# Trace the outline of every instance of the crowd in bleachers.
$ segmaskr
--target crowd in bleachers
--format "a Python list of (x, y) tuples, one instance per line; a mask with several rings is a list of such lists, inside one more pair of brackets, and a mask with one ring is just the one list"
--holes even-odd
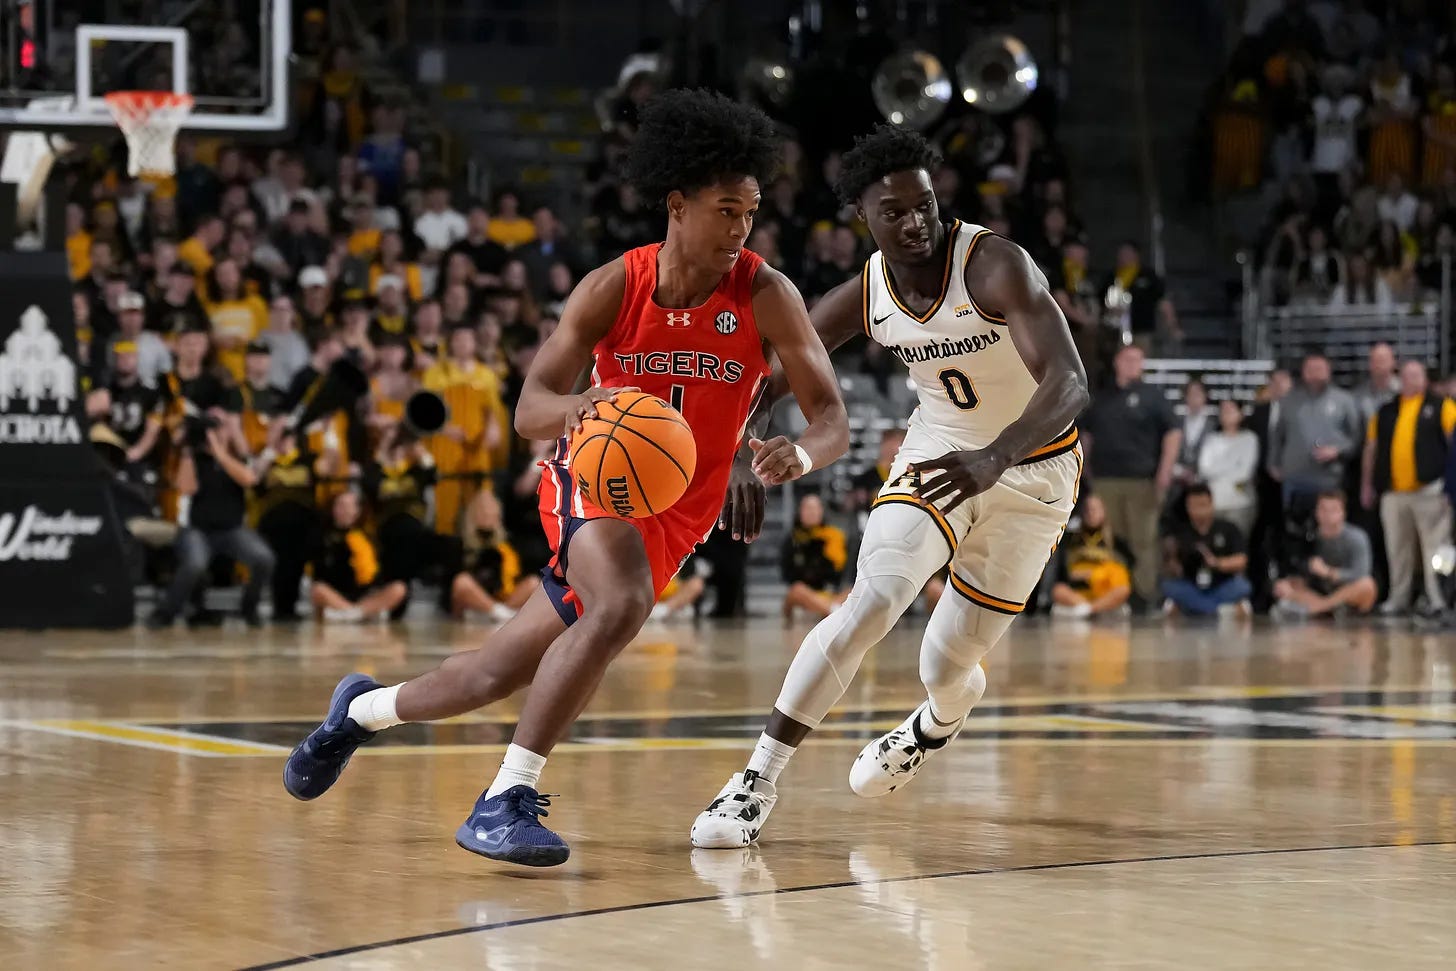
[[(119, 501), (145, 554), (139, 565), (158, 590), (151, 623), (215, 621), (202, 596), (210, 582), (244, 581), (243, 617), (261, 623), (265, 594), (278, 620), (306, 613), (344, 621), (403, 611), (424, 579), (450, 614), (500, 620), (521, 604), (549, 555), (535, 509), (543, 446), (514, 436), (510, 415), (526, 370), (583, 271), (663, 234), (662, 222), (621, 178), (620, 166), (648, 80), (629, 85), (582, 199), (585, 218), (568, 225), (553, 209), (507, 187), (475, 200), (428, 167), (398, 102), (373, 96), (347, 47), (327, 47), (312, 37), (319, 70), (299, 91), (300, 133), (288, 150), (183, 135), (177, 146), (178, 172), (170, 179), (128, 179), (119, 154), (87, 154), (61, 162), (70, 194), (67, 239), (95, 438), (116, 466)], [(1140, 383), (1140, 353), (1177, 349), (1178, 316), (1135, 244), (1123, 244), (1105, 272), (1094, 269), (1061, 154), (1033, 114), (1008, 122), (995, 153), (970, 115), (938, 134), (947, 161), (933, 177), (943, 212), (1012, 236), (1033, 253), (1068, 319), (1098, 396), (1083, 425), (1091, 448), (1089, 497), (1046, 589), (1065, 614), (1170, 602), (1197, 613), (1213, 586), (1242, 577), (1252, 585), (1221, 587), (1226, 603), (1299, 601), (1267, 578), (1291, 568), (1280, 524), (1296, 495), (1312, 516), (1320, 493), (1346, 487), (1348, 516), (1370, 528), (1383, 499), (1361, 494), (1362, 443), (1396, 382), (1392, 363), (1359, 398), (1335, 459), (1314, 461), (1313, 487), (1297, 489), (1311, 462), (1276, 433), (1287, 377), (1277, 372), (1245, 432), (1241, 410), (1189, 386), (1182, 418), (1165, 408), (1160, 390)], [(782, 169), (770, 183), (749, 245), (796, 280), (809, 303), (857, 272), (868, 250), (863, 224), (833, 198), (838, 153), (812, 160), (788, 140)], [(888, 465), (866, 440), (843, 493), (802, 503), (781, 555), (787, 612), (828, 613), (843, 589), (854, 542), (834, 522), (864, 512)], [(664, 599), (664, 613), (681, 614), (704, 594), (704, 574), (712, 574), (720, 614), (741, 610), (745, 554), (717, 536)], [(886, 388), (899, 380), (889, 357), (862, 343), (835, 356), (839, 372)], [(338, 389), (341, 360), (367, 383), (361, 395), (295, 429), (295, 417)], [(405, 407), (421, 389), (437, 395), (449, 418), (438, 431), (410, 424)], [(1350, 227), (1352, 199), (1331, 212), (1330, 234)], [(1286, 46), (1295, 32), (1274, 25), (1258, 35)], [(1399, 491), (1378, 462), (1371, 490)]]
[(1212, 177), (1216, 192), (1257, 190), (1266, 205), (1258, 242), (1261, 296), (1265, 305), (1310, 308), (1362, 308), (1377, 316), (1430, 303), (1441, 285), (1442, 261), (1456, 251), (1456, 42), (1456, 24), (1448, 4), (1415, 0), (1248, 0), (1242, 34), (1225, 73), (1212, 126)]
[[(286, 150), (182, 135), (173, 178), (129, 179), (118, 147), (64, 157), (57, 167), (69, 193), (66, 234), (94, 433), (114, 461), (132, 529), (151, 551), (142, 561), (158, 592), (151, 622), (213, 621), (202, 596), (210, 581), (244, 580), (243, 615), (256, 623), (265, 594), (277, 619), (307, 612), (343, 619), (405, 609), (411, 585), (422, 578), (441, 591), (441, 608), (499, 619), (520, 603), (548, 555), (535, 510), (542, 445), (518, 440), (509, 418), (525, 372), (582, 272), (634, 246), (662, 238), (663, 216), (646, 208), (620, 172), (638, 104), (654, 90), (649, 78), (629, 85), (572, 226), (527, 194), (500, 187), (489, 200), (469, 198), (424, 160), (401, 103), (372, 93), (349, 46), (325, 46), (322, 17), (303, 12), (300, 36), (315, 65), (297, 91), (298, 136)], [(1169, 308), (1131, 247), (1097, 284), (1067, 185), (1065, 164), (1037, 120), (1029, 116), (1011, 123), (993, 156), (965, 122), (943, 133), (947, 162), (934, 178), (943, 211), (1029, 241), (1092, 358), (1124, 329), (1150, 332)], [(789, 139), (781, 171), (768, 185), (750, 245), (799, 283), (808, 303), (858, 272), (868, 248), (864, 225), (833, 197), (838, 152), (813, 160)], [(293, 418), (329, 386), (342, 360), (364, 373), (368, 394), (295, 432)], [(832, 603), (834, 578), (845, 570), (843, 543), (836, 554), (785, 551), (786, 576), (813, 572), (804, 607)], [(896, 367), (879, 349), (861, 346), (841, 354), (837, 366), (885, 385)], [(421, 388), (438, 395), (450, 418), (431, 434), (404, 422), (406, 403)], [(717, 555), (719, 611), (741, 609), (743, 555)], [(304, 576), (312, 576), (310, 602), (300, 602)]]

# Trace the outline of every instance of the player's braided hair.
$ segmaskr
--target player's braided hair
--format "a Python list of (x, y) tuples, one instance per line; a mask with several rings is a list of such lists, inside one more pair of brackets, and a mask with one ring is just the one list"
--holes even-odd
[(841, 161), (841, 171), (834, 187), (842, 204), (857, 204), (866, 189), (888, 175), (902, 171), (922, 169), (932, 173), (942, 160), (936, 148), (917, 131), (888, 124), (879, 124), (867, 135), (857, 138), (852, 149), (844, 154)]
[(760, 110), (704, 89), (677, 89), (667, 91), (651, 99), (641, 112), (639, 127), (626, 159), (626, 175), (647, 203), (659, 207), (674, 188), (687, 194), (728, 179), (752, 176), (763, 185), (773, 174), (779, 160), (779, 138), (772, 121)]

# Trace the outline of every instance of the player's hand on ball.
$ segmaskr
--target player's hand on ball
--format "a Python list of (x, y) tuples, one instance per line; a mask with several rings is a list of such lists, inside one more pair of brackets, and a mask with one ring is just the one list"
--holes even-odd
[(950, 452), (938, 458), (912, 464), (911, 468), (920, 475), (921, 483), (918, 495), (923, 502), (934, 505), (946, 500), (941, 512), (948, 514), (965, 501), (991, 488), (1006, 470), (1008, 464), (1003, 457), (985, 449)]
[(798, 478), (805, 473), (795, 444), (784, 436), (776, 436), (766, 442), (758, 439), (749, 439), (749, 446), (755, 453), (752, 465), (752, 472), (767, 486), (778, 485)]
[(720, 529), (730, 531), (732, 537), (750, 543), (757, 539), (761, 532), (765, 516), (766, 502), (766, 491), (764, 485), (747, 462), (736, 460), (733, 465), (723, 508), (718, 525)]
[(573, 397), (573, 403), (567, 414), (564, 434), (569, 438), (581, 430), (583, 422), (588, 419), (598, 417), (596, 406), (601, 401), (614, 401), (619, 394), (641, 390), (635, 387), (599, 388), (593, 387)]

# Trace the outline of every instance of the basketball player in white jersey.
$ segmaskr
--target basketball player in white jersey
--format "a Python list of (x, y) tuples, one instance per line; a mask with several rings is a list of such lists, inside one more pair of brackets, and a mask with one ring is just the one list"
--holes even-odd
[[(692, 826), (692, 845), (703, 848), (742, 847), (755, 840), (777, 799), (775, 783), (796, 748), (843, 695), (868, 650), (882, 639), (936, 572), (949, 563), (949, 591), (939, 600), (926, 627), (918, 666), (928, 697), (901, 725), (863, 748), (850, 770), (850, 786), (862, 797), (884, 796), (911, 781), (929, 756), (953, 740), (987, 687), (980, 661), (1023, 609), (1074, 507), (1082, 465), (1074, 420), (1088, 401), (1086, 378), (1064, 317), (1047, 289), (1046, 279), (1020, 247), (977, 226), (941, 222), (930, 174), (939, 161), (930, 145), (916, 132), (881, 125), (844, 156), (838, 191), (843, 202), (856, 204), (879, 249), (857, 278), (828, 293), (810, 315), (830, 351), (862, 332), (907, 364), (920, 405), (865, 527), (855, 585), (846, 603), (809, 633), (794, 659), (769, 721), (744, 772), (736, 773)], [(762, 521), (739, 476), (723, 518), (737, 534), (751, 540)], [(784, 393), (776, 373), (769, 393)]]

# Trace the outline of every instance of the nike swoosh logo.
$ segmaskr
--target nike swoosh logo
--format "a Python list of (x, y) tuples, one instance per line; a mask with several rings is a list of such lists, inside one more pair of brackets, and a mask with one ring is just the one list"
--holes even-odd
[(1062, 500), (1059, 498), (1052, 500), (1039, 500), (1043, 503), (1049, 505), (1054, 505), (1058, 504)]
[(878, 326), (888, 319), (894, 315), (891, 313), (877, 318), (873, 320), (873, 326)]

